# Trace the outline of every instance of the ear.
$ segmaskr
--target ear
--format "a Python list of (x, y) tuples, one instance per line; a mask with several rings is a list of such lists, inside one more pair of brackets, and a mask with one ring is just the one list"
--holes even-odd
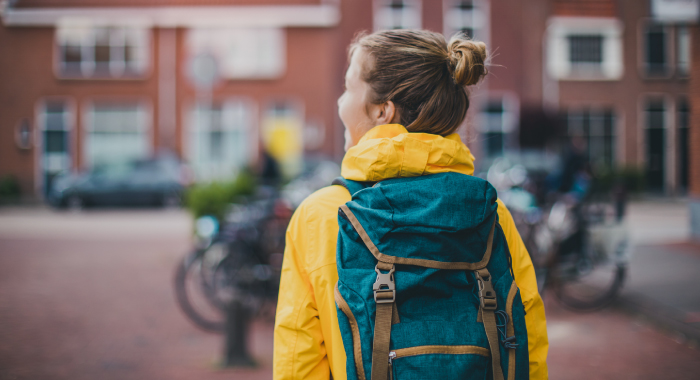
[(399, 120), (399, 116), (395, 105), (391, 100), (377, 106), (375, 121), (376, 125), (381, 125), (386, 124), (397, 123)]

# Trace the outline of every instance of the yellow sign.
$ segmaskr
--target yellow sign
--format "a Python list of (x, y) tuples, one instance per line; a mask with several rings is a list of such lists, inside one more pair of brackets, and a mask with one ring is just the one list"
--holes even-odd
[(293, 177), (301, 171), (303, 152), (303, 132), (302, 123), (298, 118), (286, 116), (287, 117), (268, 117), (263, 124), (263, 141), (265, 148), (273, 158), (275, 158), (279, 163), (283, 173), (287, 177)]

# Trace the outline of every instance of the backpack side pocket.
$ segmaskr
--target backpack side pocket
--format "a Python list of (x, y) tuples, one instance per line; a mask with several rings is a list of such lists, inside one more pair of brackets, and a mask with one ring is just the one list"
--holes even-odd
[[(362, 354), (360, 331), (357, 321), (348, 304), (342, 296), (338, 287), (339, 281), (335, 285), (334, 295), (335, 301), (338, 308), (347, 318), (351, 333), (353, 350), (353, 357), (357, 374), (357, 378), (360, 380), (366, 380), (363, 363)], [(347, 353), (347, 346), (346, 351)]]

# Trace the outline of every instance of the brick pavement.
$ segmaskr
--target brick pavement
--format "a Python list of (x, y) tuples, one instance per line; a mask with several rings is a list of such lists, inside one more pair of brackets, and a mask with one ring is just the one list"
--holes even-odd
[(668, 380), (697, 379), (700, 372), (700, 351), (696, 345), (690, 346), (688, 341), (672, 332), (660, 332), (656, 327), (641, 316), (633, 317), (619, 308), (615, 307), (592, 313), (576, 313), (565, 309), (556, 303), (552, 294), (545, 294), (545, 300), (550, 346), (548, 361), (551, 379), (589, 380), (604, 379), (663, 379)]
[[(89, 212), (78, 215), (56, 213), (45, 210), (0, 209), (0, 379), (269, 379), (271, 375), (272, 325), (267, 321), (254, 324), (251, 344), (253, 354), (262, 366), (254, 370), (217, 370), (216, 363), (221, 356), (223, 340), (220, 336), (202, 332), (187, 321), (175, 304), (171, 283), (175, 265), (189, 247), (190, 220), (185, 213), (167, 211), (121, 211)], [(662, 333), (643, 320), (626, 314), (615, 308), (598, 313), (576, 314), (563, 309), (547, 294), (546, 301), (551, 346), (549, 364), (552, 379), (688, 379), (700, 372), (700, 352), (672, 333)]]
[(127, 211), (91, 212), (82, 215), (58, 214), (44, 210), (31, 210), (27, 213), (0, 210), (0, 379), (221, 379), (228, 378), (267, 379), (271, 377), (271, 322), (258, 323), (254, 326), (252, 352), (262, 367), (256, 370), (222, 370), (217, 368), (223, 345), (222, 336), (202, 332), (194, 327), (177, 308), (172, 289), (172, 277), (176, 264), (190, 246), (188, 237), (191, 230), (189, 219), (184, 213)]
[(698, 274), (700, 274), (700, 244), (686, 242), (680, 243), (653, 245), (645, 245), (636, 247), (629, 266), (629, 277), (621, 294), (620, 302), (630, 313), (643, 315), (657, 324), (660, 328), (671, 330), (687, 339), (700, 343), (700, 292), (698, 292)]

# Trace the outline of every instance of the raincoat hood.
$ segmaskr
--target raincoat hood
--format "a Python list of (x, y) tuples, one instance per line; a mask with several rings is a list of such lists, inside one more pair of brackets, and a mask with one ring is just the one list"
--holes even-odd
[(409, 133), (404, 126), (397, 124), (388, 124), (375, 127), (366, 133), (355, 146), (347, 151), (342, 163), (341, 174), (344, 178), (356, 181), (373, 182), (391, 178), (406, 177), (413, 177), (430, 174), (453, 172), (472, 175), (474, 171), (474, 156), (456, 133), (443, 137), (439, 135), (423, 133)]

